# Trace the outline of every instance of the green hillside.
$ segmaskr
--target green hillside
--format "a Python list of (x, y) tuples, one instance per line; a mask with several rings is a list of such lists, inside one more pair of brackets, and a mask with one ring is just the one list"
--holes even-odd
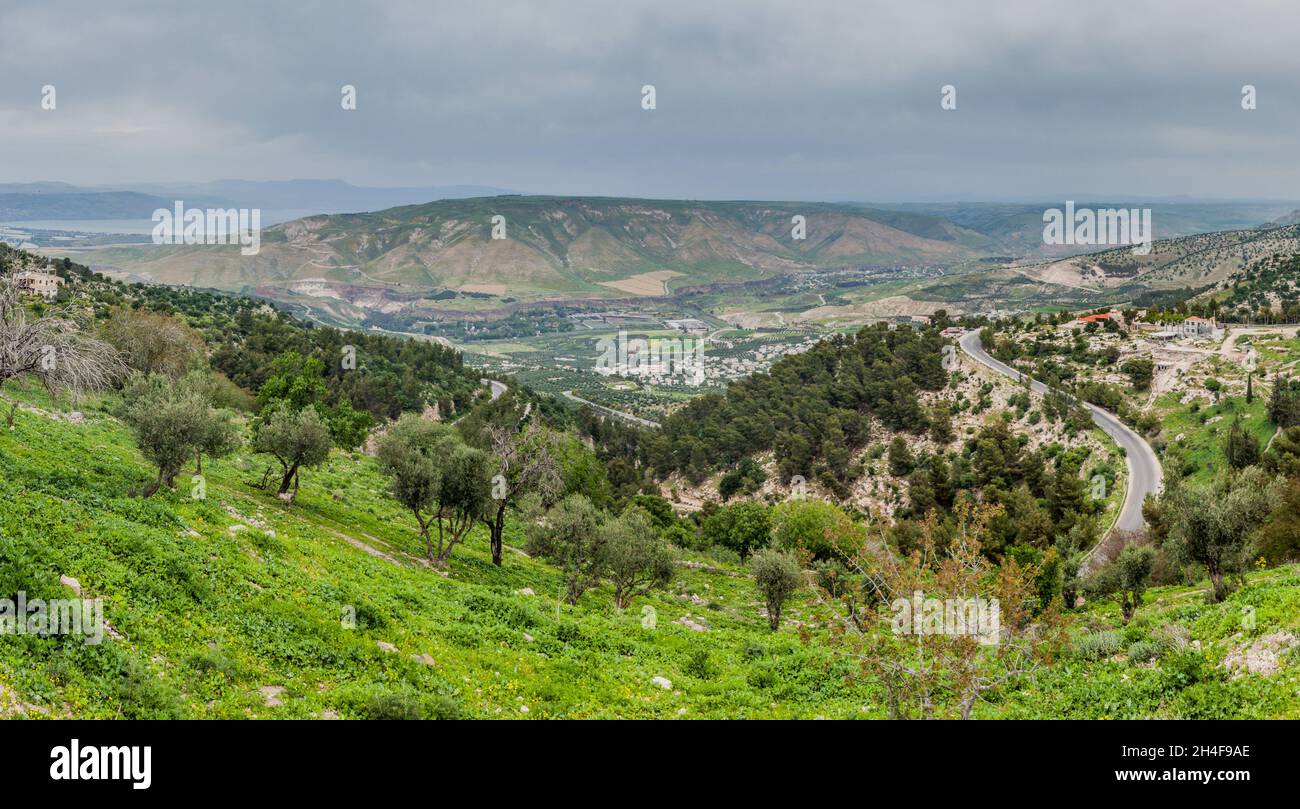
[[(767, 716), (849, 715), (870, 698), (864, 690), (843, 685), (844, 661), (801, 645), (793, 630), (770, 636), (749, 582), (730, 566), (711, 572), (685, 568), (674, 592), (643, 599), (623, 615), (614, 612), (608, 588), (586, 594), (576, 609), (556, 598), (563, 586), (555, 569), (514, 552), (496, 569), (480, 535), (454, 556), (445, 576), (423, 564), (413, 522), (387, 494), (387, 483), (369, 457), (336, 453), (327, 467), (314, 472), (291, 508), (244, 483), (261, 472), (241, 470), (239, 457), (206, 464), (207, 500), (191, 500), (189, 480), (144, 502), (125, 494), (151, 475), (124, 428), (100, 410), (86, 409), (86, 423), (74, 424), (33, 412), (20, 412), (16, 430), (0, 437), (1, 589), (57, 597), (60, 574), (78, 578), (87, 597), (103, 596), (107, 620), (120, 635), (99, 645), (0, 636), (0, 682), (30, 713), (86, 717), (247, 717), (383, 716), (395, 711), (435, 716), (605, 716)], [(282, 687), (281, 706), (267, 707), (262, 687)], [(689, 614), (709, 631), (697, 632), (673, 622)], [(347, 606), (356, 607), (356, 629), (344, 629), (341, 619)], [(645, 606), (658, 610), (656, 628), (642, 628)], [(657, 675), (674, 681), (670, 692), (650, 682)], [(517, 543), (517, 526), (511, 524), (506, 539)]]
[[(29, 386), (16, 392), (26, 406), (0, 444), (0, 590), (58, 597), (60, 575), (77, 578), (87, 597), (102, 597), (114, 634), (95, 647), (77, 640), (0, 636), (0, 682), (4, 715), (100, 717), (684, 717), (878, 717), (886, 714), (879, 692), (869, 682), (845, 680), (857, 665), (829, 647), (807, 593), (796, 599), (780, 632), (769, 632), (751, 583), (738, 565), (689, 554), (672, 589), (639, 599), (622, 615), (614, 610), (608, 586), (589, 592), (572, 608), (556, 597), (563, 587), (556, 569), (512, 551), (501, 569), (491, 565), (479, 528), (443, 574), (423, 565), (412, 521), (387, 494), (386, 482), (368, 456), (335, 452), (327, 467), (312, 471), (291, 508), (246, 483), (260, 472), (245, 453), (206, 464), (206, 500), (191, 499), (188, 479), (144, 502), (126, 494), (151, 476), (125, 429), (94, 403), (83, 403), (84, 422), (71, 421), (43, 394)], [(1216, 664), (1241, 641), (1243, 605), (1255, 607), (1252, 638), (1300, 628), (1300, 572), (1293, 565), (1256, 574), (1223, 605), (1207, 605), (1194, 588), (1156, 588), (1132, 624), (1124, 628), (1112, 604), (1081, 610), (1072, 632), (1091, 635), (1086, 653), (1068, 654), (1031, 681), (1016, 682), (976, 709), (975, 717), (1300, 717), (1300, 669), (1293, 656), (1278, 674), (1230, 679)], [(1155, 637), (1158, 661), (1126, 660), (1126, 650)], [(657, 612), (654, 628), (642, 626), (646, 606)], [(507, 543), (519, 545), (518, 525), (507, 526)], [(347, 607), (355, 608), (356, 628), (343, 626)]]
[[(965, 230), (979, 234), (1002, 247), (1010, 255), (1061, 255), (1074, 250), (1043, 245), (1043, 210), (1065, 205), (1062, 200), (1041, 200), (1035, 204), (974, 202), (934, 203), (906, 203), (883, 206), (895, 211), (939, 218)], [(1150, 208), (1155, 238), (1166, 239), (1209, 232), (1251, 229), (1273, 221), (1285, 224), (1285, 216), (1293, 207), (1283, 203), (1249, 202), (1199, 202), (1151, 203), (1128, 201), (1076, 200), (1076, 208)]]
[[(1013, 426), (1032, 406), (1027, 397), (1006, 400), (1007, 418), (992, 412), (958, 445), (951, 420), (918, 397), (957, 382), (942, 369), (937, 331), (871, 327), (788, 357), (656, 432), (631, 431), (508, 381), (484, 386), (455, 351), (437, 344), (310, 327), (245, 297), (110, 282), (83, 267), (2, 249), (0, 265), (57, 271), (63, 283), (51, 302), (4, 281), (0, 294), (0, 393), (7, 429), (0, 429), (0, 715), (29, 717), (682, 718), (954, 716), (1005, 717), (1294, 717), (1299, 710), (1300, 570), (1231, 567), (1220, 604), (1204, 599), (1204, 567), (1180, 562), (1173, 549), (1191, 498), (1161, 499), (1153, 519), (1166, 539), (1136, 587), (1159, 580), (1130, 622), (1121, 616), (1109, 575), (1125, 560), (1083, 577), (1077, 562), (1099, 538), (1083, 488), (1081, 448), (1026, 453)], [(849, 505), (758, 490), (768, 478), (753, 457), (772, 450), (829, 486), (870, 431), (876, 459), (907, 481), (908, 509), (883, 520)], [(1001, 599), (1008, 636), (988, 650), (965, 631), (913, 634), (891, 626), (887, 612), (920, 586), (948, 597)], [(101, 643), (86, 645), (78, 634), (16, 633), (11, 602), (70, 598), (102, 599), (107, 628)], [(969, 693), (962, 671), (942, 662), (933, 680), (901, 689), (889, 666), (924, 646), (931, 662), (953, 653), (993, 685)], [(1291, 508), (1269, 515), (1268, 559), (1295, 562)], [(469, 525), (464, 544), (437, 556), (417, 530), (416, 515), (439, 532)], [(722, 499), (690, 508), (687, 478), (723, 471)], [(1248, 505), (1265, 496), (1263, 469), (1252, 469), (1231, 496)], [(904, 438), (926, 426), (944, 455), (912, 454)], [(74, 402), (51, 394), (42, 382), (93, 391)], [(1073, 420), (1067, 400), (1054, 402), (1049, 421)], [(1278, 445), (1300, 446), (1294, 427)], [(1276, 451), (1264, 463), (1295, 466)]]

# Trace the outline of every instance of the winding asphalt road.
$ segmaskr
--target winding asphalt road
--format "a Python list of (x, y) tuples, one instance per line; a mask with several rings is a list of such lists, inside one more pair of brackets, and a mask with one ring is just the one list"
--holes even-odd
[[(1162, 481), (1162, 470), (1158, 459), (1148, 443), (1113, 414), (1092, 404), (1084, 403), (1090, 412), (1094, 423), (1110, 436), (1125, 452), (1128, 470), (1128, 487), (1119, 517), (1111, 530), (1134, 531), (1144, 528), (1145, 524), (1142, 514), (1142, 505), (1146, 495), (1159, 493)], [(972, 331), (960, 338), (959, 343), (964, 352), (981, 364), (1016, 381), (1020, 381), (1023, 375), (1007, 365), (989, 356), (982, 348), (979, 331)], [(1042, 394), (1049, 390), (1046, 384), (1030, 379), (1031, 390)]]
[(657, 429), (661, 426), (659, 423), (601, 405), (577, 396), (572, 390), (563, 391), (563, 396), (578, 403), (587, 405), (596, 410), (611, 416), (622, 419), (642, 427)]

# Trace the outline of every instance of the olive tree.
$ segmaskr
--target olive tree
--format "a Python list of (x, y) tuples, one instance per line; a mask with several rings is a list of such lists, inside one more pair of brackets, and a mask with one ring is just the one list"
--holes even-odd
[[(470, 530), (487, 512), (490, 506), (491, 467), (488, 455), (480, 450), (466, 445), (457, 438), (446, 454), (439, 460), (442, 465), (441, 483), (437, 490), (437, 522), (439, 533), (439, 552), (435, 561), (445, 565), (455, 545), (464, 540)], [(444, 536), (447, 543), (444, 550)]]
[(159, 469), (156, 479), (141, 492), (142, 497), (150, 497), (163, 486), (174, 488), (175, 477), (189, 460), (194, 459), (201, 472), (201, 454), (223, 455), (233, 451), (239, 444), (238, 433), (227, 412), (215, 409), (201, 390), (191, 385), (177, 383), (162, 374), (145, 375), (136, 373), (125, 386), (117, 414), (131, 429), (142, 454)]
[(239, 429), (231, 419), (229, 412), (211, 407), (211, 400), (204, 400), (206, 407), (200, 412), (202, 416), (195, 425), (195, 439), (194, 446), (195, 474), (203, 474), (203, 457), (218, 458), (231, 454), (241, 446), (242, 438)]
[(751, 562), (751, 566), (756, 586), (765, 603), (771, 630), (775, 631), (779, 628), (783, 607), (790, 597), (801, 586), (802, 574), (798, 563), (792, 554), (774, 549), (765, 549), (755, 554)]
[[(415, 516), (421, 537), (425, 541), (427, 558), (431, 564), (446, 564), (455, 546), (465, 539), (470, 529), (487, 511), (490, 501), (490, 466), (487, 454), (465, 445), (455, 430), (439, 423), (425, 420), (414, 414), (407, 414), (397, 421), (378, 442), (377, 453), (381, 467), (392, 479), (394, 497)], [(435, 548), (432, 532), (434, 525), (437, 529), (437, 544)]]
[(675, 572), (674, 556), (646, 513), (638, 509), (630, 509), (620, 517), (606, 521), (600, 528), (600, 541), (603, 558), (602, 571), (614, 589), (614, 601), (617, 609), (626, 609), (634, 598), (671, 581)]
[(1144, 593), (1149, 584), (1155, 561), (1155, 550), (1149, 546), (1130, 545), (1123, 550), (1116, 559), (1104, 567), (1087, 580), (1084, 588), (1090, 593), (1097, 596), (1113, 596), (1118, 599), (1124, 621), (1129, 622), (1141, 604)]
[(315, 409), (310, 407), (295, 411), (287, 407), (280, 407), (273, 410), (260, 420), (255, 430), (253, 446), (255, 451), (273, 456), (281, 465), (281, 480), (277, 495), (287, 502), (291, 502), (298, 489), (300, 469), (319, 465), (327, 459), (333, 441), (328, 428)]
[(428, 559), (431, 563), (435, 557), (429, 528), (436, 516), (436, 503), (443, 470), (436, 460), (436, 456), (447, 437), (445, 428), (435, 423), (408, 416), (402, 418), (386, 431), (377, 443), (377, 455), (381, 468), (392, 480), (392, 489), (395, 499), (414, 514), (419, 528), (420, 537), (425, 541)]
[(195, 464), (195, 474), (203, 474), (203, 456), (214, 458), (223, 457), (232, 453), (242, 445), (243, 439), (240, 430), (233, 420), (231, 411), (216, 406), (223, 389), (216, 373), (211, 371), (196, 369), (186, 374), (179, 383), (187, 390), (201, 397), (207, 406), (195, 426), (194, 456)]
[(1178, 562), (1203, 566), (1211, 582), (1210, 600), (1215, 603), (1223, 601), (1228, 595), (1228, 576), (1242, 573), (1247, 565), (1251, 539), (1257, 529), (1263, 525), (1279, 495), (1279, 484), (1258, 466), (1252, 466), (1238, 472), (1224, 472), (1208, 490), (1173, 482), (1159, 504), (1169, 524), (1164, 546)]
[(566, 583), (566, 601), (574, 605), (583, 592), (599, 584), (604, 560), (603, 543), (607, 534), (600, 530), (601, 514), (586, 496), (579, 494), (571, 494), (547, 511), (530, 514), (528, 518), (528, 553), (541, 557), (560, 567)]

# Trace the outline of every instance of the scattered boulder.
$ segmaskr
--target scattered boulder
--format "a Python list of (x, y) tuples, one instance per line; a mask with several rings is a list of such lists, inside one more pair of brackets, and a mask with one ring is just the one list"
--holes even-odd
[(413, 656), (415, 660), (426, 666), (432, 666), (436, 665), (436, 662), (428, 653)]
[(1231, 672), (1231, 678), (1236, 679), (1248, 673), (1266, 676), (1274, 674), (1279, 670), (1281, 659), (1300, 642), (1294, 634), (1282, 630), (1263, 636), (1249, 643), (1243, 643), (1230, 650), (1221, 665)]
[(70, 589), (79, 597), (82, 595), (82, 588), (80, 582), (75, 578), (65, 575), (61, 575), (60, 580), (61, 585)]
[(284, 691), (284, 687), (280, 686), (263, 686), (258, 689), (263, 697), (266, 707), (276, 707), (284, 704), (279, 697)]
[(515, 591), (515, 594), (523, 596), (534, 596), (535, 592), (529, 587), (524, 587), (526, 588), (519, 589)]
[(398, 651), (397, 647), (389, 642), (383, 641), (377, 641), (377, 644), (380, 649), (385, 651), (394, 653)]
[(707, 631), (708, 627), (693, 620), (689, 614), (687, 614), (673, 621), (693, 631), (702, 632)]
[(652, 683), (665, 690), (671, 690), (673, 686), (672, 685), (672, 681), (662, 676), (656, 676), (651, 679)]

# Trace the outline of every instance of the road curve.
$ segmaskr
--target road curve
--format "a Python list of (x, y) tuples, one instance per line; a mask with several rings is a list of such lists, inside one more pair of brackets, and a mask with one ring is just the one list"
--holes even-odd
[(563, 396), (571, 400), (588, 406), (598, 411), (643, 427), (658, 429), (661, 425), (656, 422), (604, 406), (577, 396), (572, 390), (563, 391)]
[[(1119, 517), (1111, 530), (1134, 531), (1145, 527), (1142, 505), (1147, 494), (1156, 494), (1161, 490), (1162, 470), (1158, 458), (1147, 442), (1112, 413), (1088, 403), (1084, 403), (1091, 413), (1094, 423), (1110, 436), (1125, 452), (1128, 470), (1128, 487)], [(979, 331), (972, 331), (960, 338), (959, 343), (964, 352), (981, 364), (1019, 382), (1023, 374), (988, 355), (982, 348)], [(1046, 384), (1030, 379), (1031, 390), (1042, 394), (1049, 390)]]

